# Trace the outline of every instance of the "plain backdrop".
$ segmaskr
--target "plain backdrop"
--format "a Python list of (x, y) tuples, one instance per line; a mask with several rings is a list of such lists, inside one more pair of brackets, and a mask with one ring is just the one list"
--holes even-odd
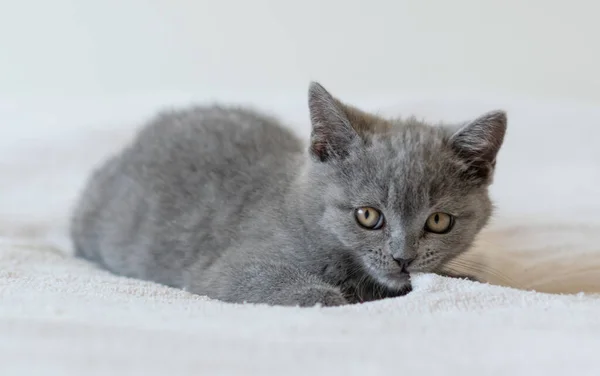
[(600, 103), (600, 25), (597, 21), (600, 2), (593, 0), (412, 0), (28, 0), (0, 0), (0, 97), (4, 104), (58, 99), (155, 96), (208, 96), (220, 98), (250, 99), (284, 95), (303, 97), (308, 80), (319, 80), (341, 96), (354, 98), (431, 93), (489, 94)]

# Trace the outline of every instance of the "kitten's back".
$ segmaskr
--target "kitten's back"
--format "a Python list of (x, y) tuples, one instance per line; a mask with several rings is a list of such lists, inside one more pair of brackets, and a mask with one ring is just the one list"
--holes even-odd
[(79, 202), (72, 220), (71, 232), (77, 254), (100, 264), (116, 273), (177, 286), (182, 284), (182, 271), (191, 263), (210, 264), (239, 236), (241, 223), (250, 210), (263, 202), (266, 196), (271, 204), (282, 199), (285, 190), (302, 160), (303, 144), (288, 130), (280, 126), (276, 120), (246, 109), (214, 107), (198, 107), (186, 111), (163, 113), (142, 129), (132, 144), (94, 172)]

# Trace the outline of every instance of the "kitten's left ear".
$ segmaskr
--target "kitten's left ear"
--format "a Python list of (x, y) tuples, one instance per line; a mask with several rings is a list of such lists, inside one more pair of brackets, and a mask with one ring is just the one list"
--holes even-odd
[(490, 179), (494, 168), (497, 154), (503, 142), (507, 125), (507, 117), (505, 111), (493, 111), (483, 115), (462, 127), (451, 136), (449, 141), (453, 149), (457, 152), (460, 157), (465, 159), (470, 167), (470, 172), (481, 178)]
[(316, 82), (311, 82), (309, 89), (309, 108), (312, 125), (311, 142), (310, 151), (312, 156), (323, 163), (333, 158), (342, 158), (348, 154), (353, 144), (359, 137), (357, 133), (354, 129), (345, 111), (343, 104), (332, 96), (325, 88)]

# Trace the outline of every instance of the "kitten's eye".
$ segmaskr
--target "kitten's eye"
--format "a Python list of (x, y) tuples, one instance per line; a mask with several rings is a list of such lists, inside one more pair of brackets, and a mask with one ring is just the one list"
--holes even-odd
[(379, 229), (383, 226), (384, 222), (384, 217), (382, 213), (378, 210), (372, 207), (362, 207), (355, 210), (355, 217), (359, 225), (366, 229), (373, 230)]
[(429, 216), (426, 222), (425, 226), (425, 230), (433, 233), (440, 234), (444, 234), (449, 232), (452, 228), (454, 221), (453, 217), (448, 214), (440, 212), (436, 212)]

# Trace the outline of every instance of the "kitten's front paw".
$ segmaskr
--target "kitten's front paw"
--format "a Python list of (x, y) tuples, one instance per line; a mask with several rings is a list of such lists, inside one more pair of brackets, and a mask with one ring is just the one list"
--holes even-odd
[(333, 288), (322, 286), (309, 286), (301, 289), (295, 292), (290, 298), (292, 305), (296, 305), (302, 307), (309, 307), (317, 305), (326, 306), (338, 306), (348, 304), (348, 302), (341, 293), (341, 292)]

